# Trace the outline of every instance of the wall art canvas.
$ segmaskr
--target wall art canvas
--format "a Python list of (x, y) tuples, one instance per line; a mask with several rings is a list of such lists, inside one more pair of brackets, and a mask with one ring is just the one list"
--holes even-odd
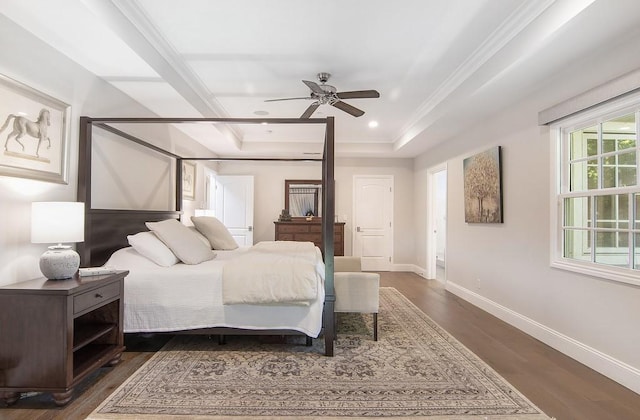
[(497, 146), (486, 151), (467, 158), (463, 160), (464, 182), (464, 192), (465, 222), (470, 223), (503, 223), (501, 168), (501, 147)]
[(25, 178), (67, 184), (68, 180), (69, 129), (70, 105), (65, 103), (13, 79), (0, 75), (0, 136), (2, 148), (0, 150), (0, 175)]
[(182, 187), (183, 199), (195, 200), (196, 173), (196, 165), (193, 163), (183, 161), (182, 166)]

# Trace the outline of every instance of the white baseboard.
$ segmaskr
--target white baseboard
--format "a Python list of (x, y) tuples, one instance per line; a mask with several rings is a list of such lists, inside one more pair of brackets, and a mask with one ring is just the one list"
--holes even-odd
[(393, 264), (391, 268), (391, 271), (396, 272), (412, 272), (417, 274), (423, 277), (425, 276), (426, 270), (421, 268), (414, 264)]
[(474, 305), (479, 307), (557, 350), (563, 353), (639, 394), (640, 394), (640, 369), (633, 367), (576, 340), (535, 321), (472, 291), (449, 281), (446, 285), (446, 289)]

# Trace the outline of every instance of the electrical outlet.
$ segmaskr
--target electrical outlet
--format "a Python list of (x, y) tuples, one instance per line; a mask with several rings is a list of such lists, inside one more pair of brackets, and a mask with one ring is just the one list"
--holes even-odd
[(481, 281), (478, 277), (476, 280), (476, 285), (478, 290), (482, 289), (481, 288)]

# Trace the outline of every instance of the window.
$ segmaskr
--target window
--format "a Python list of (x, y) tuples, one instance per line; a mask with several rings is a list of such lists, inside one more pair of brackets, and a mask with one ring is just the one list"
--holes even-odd
[(640, 285), (640, 183), (638, 167), (638, 136), (640, 120), (640, 97), (635, 97), (565, 120), (552, 127), (552, 134), (556, 142), (555, 179), (557, 183), (554, 192), (555, 221), (552, 221), (553, 243), (552, 265), (558, 267)]

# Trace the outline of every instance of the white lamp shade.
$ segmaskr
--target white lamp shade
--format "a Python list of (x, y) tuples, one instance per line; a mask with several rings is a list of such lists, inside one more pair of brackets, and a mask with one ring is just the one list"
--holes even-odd
[(80, 202), (32, 202), (31, 235), (31, 243), (72, 243), (84, 241), (84, 203)]

